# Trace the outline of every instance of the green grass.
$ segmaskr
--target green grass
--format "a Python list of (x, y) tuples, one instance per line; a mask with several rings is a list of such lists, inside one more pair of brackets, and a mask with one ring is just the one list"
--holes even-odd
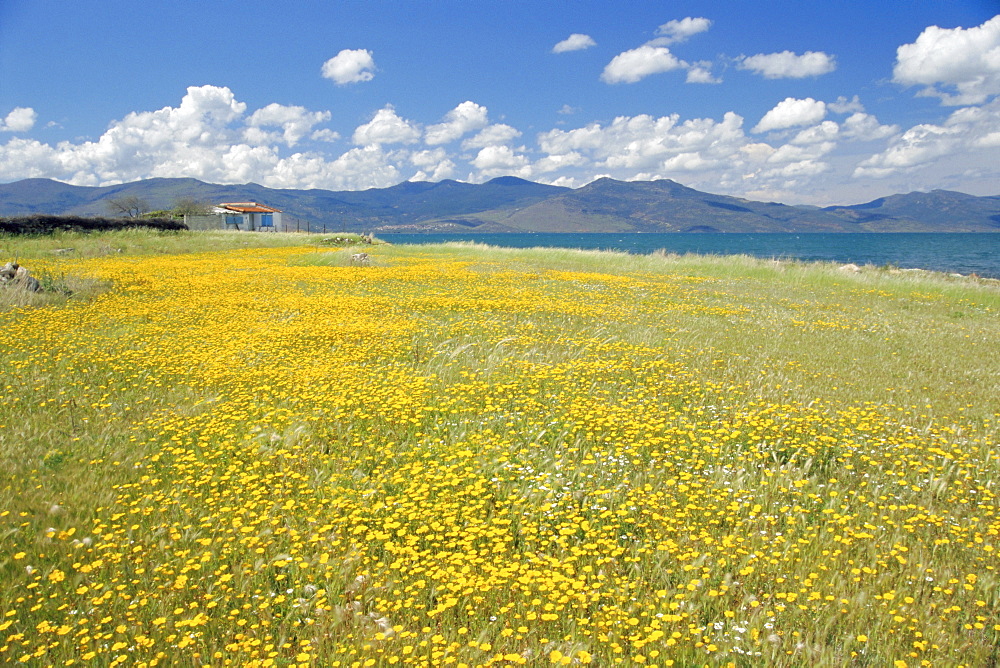
[(75, 258), (87, 258), (117, 255), (179, 254), (253, 248), (269, 248), (308, 245), (329, 246), (329, 241), (335, 238), (360, 239), (357, 234), (251, 233), (232, 231), (190, 232), (160, 232), (134, 228), (120, 231), (97, 234), (58, 232), (54, 234), (22, 236), (0, 235), (0, 257), (11, 256), (27, 259), (56, 257)]

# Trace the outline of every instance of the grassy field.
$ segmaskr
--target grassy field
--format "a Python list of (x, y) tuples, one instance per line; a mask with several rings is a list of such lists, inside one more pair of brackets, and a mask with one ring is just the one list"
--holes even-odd
[[(3, 262), (16, 257), (51, 289), (39, 296), (0, 290), (0, 360), (5, 374), (0, 424), (0, 660), (38, 665), (477, 666), (996, 666), (1000, 660), (1000, 503), (1000, 290), (995, 284), (928, 274), (730, 258), (491, 248), (472, 244), (429, 246), (343, 246), (316, 235), (130, 232), (106, 235), (0, 239)], [(372, 266), (351, 266), (350, 253), (369, 251)]]

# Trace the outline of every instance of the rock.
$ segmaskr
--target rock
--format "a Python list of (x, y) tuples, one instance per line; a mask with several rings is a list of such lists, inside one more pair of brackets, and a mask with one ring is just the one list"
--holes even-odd
[(12, 286), (16, 286), (32, 292), (41, 292), (42, 288), (39, 281), (31, 275), (25, 267), (19, 265), (15, 262), (9, 262), (0, 268), (0, 283), (8, 284)]
[(364, 266), (368, 266), (370, 263), (370, 259), (368, 253), (356, 253), (351, 256), (351, 261), (352, 265)]
[(858, 265), (851, 263), (838, 267), (839, 271), (853, 273), (858, 273), (862, 270)]

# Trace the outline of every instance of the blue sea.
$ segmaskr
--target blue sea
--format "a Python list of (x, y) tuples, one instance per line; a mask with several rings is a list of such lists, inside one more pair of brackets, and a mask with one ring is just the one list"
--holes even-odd
[(380, 238), (391, 243), (412, 244), (440, 243), (450, 241), (470, 241), (505, 247), (554, 247), (613, 250), (639, 254), (647, 254), (662, 249), (668, 252), (725, 255), (741, 254), (764, 258), (824, 261), (905, 268), (917, 268), (950, 273), (975, 274), (983, 277), (1000, 278), (1000, 234), (978, 233), (855, 233), (833, 234), (751, 233), (643, 234), (601, 233), (527, 233), (523, 234), (379, 234)]

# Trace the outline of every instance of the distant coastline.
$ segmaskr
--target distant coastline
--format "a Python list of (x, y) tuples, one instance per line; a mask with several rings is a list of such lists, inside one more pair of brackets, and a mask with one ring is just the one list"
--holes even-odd
[(577, 233), (467, 234), (380, 234), (380, 238), (393, 243), (419, 244), (464, 241), (514, 248), (553, 247), (611, 250), (640, 254), (651, 253), (660, 250), (680, 254), (690, 253), (716, 255), (749, 255), (754, 257), (908, 268), (1000, 279), (1000, 235), (972, 233), (730, 233), (673, 234), (667, 233)]

